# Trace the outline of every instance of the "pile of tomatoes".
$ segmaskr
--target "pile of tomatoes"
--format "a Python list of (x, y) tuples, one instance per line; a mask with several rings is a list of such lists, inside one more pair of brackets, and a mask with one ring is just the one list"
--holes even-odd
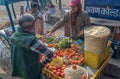
[(83, 53), (78, 53), (72, 52), (74, 53), (69, 54), (67, 57), (68, 62), (71, 64), (81, 65), (84, 64), (84, 57)]
[(64, 71), (66, 67), (66, 65), (64, 64), (61, 66), (53, 66), (49, 64), (46, 64), (45, 68), (46, 66), (46, 70), (47, 69), (51, 71), (56, 75), (63, 78), (65, 77), (65, 75)]
[[(45, 68), (50, 71), (57, 76), (63, 78), (65, 77), (65, 72), (64, 71), (68, 64), (73, 66), (71, 67), (76, 70), (77, 68), (76, 64), (77, 65), (81, 65), (84, 64), (84, 54), (83, 53), (79, 53), (74, 50), (70, 49), (72, 48), (69, 48), (65, 49), (61, 50), (63, 49), (59, 50), (57, 50), (54, 55), (54, 58), (58, 57), (56, 56), (63, 57), (64, 59), (64, 55), (66, 57), (66, 61), (69, 63), (67, 64), (64, 63), (64, 64), (60, 66), (56, 66), (54, 65), (55, 66), (48, 64), (50, 63), (46, 64)], [(40, 55), (40, 61), (41, 63), (44, 59), (45, 58), (44, 55)], [(83, 74), (82, 79), (86, 79), (86, 75)], [(68, 79), (73, 79), (70, 77), (68, 77)]]
[(84, 54), (82, 53), (78, 53), (75, 51), (69, 48), (70, 49), (62, 50), (57, 50), (54, 56), (56, 59), (57, 56), (64, 57), (65, 56), (67, 60), (68, 63), (71, 64), (81, 65), (84, 64)]

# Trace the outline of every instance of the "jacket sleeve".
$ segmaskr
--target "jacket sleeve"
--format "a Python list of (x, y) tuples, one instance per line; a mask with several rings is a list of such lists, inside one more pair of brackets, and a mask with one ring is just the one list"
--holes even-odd
[(30, 49), (35, 52), (40, 54), (44, 54), (46, 58), (45, 57), (45, 61), (47, 61), (47, 62), (51, 61), (52, 57), (53, 57), (53, 52), (55, 51), (54, 47), (52, 50), (52, 48), (48, 48), (47, 45), (46, 45), (41, 41), (37, 39), (35, 39), (32, 43)]
[(67, 23), (69, 19), (69, 13), (67, 13), (54, 25), (53, 26), (52, 30), (51, 28), (51, 33), (55, 32), (57, 30), (65, 25), (65, 23)]
[(84, 29), (90, 26), (90, 18), (87, 12), (85, 12), (84, 19), (84, 27), (81, 29)]

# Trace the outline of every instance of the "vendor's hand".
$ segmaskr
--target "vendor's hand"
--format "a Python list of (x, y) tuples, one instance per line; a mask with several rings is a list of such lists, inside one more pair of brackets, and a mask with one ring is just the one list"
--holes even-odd
[(80, 30), (82, 31), (76, 36), (79, 37), (84, 35), (84, 30)]
[(53, 34), (50, 32), (48, 33), (47, 33), (46, 37), (49, 37)]
[(44, 32), (44, 36), (47, 37), (49, 37), (53, 34), (49, 31), (45, 31), (47, 32)]
[(44, 32), (43, 35), (47, 35), (47, 32)]

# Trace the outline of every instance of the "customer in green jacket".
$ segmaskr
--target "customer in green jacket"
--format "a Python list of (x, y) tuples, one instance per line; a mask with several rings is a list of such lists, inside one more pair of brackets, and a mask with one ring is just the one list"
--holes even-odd
[[(26, 79), (42, 79), (42, 66), (51, 61), (51, 58), (52, 60), (54, 50), (53, 50), (49, 48), (44, 44), (43, 45), (42, 41), (38, 40), (34, 34), (33, 33), (32, 34), (35, 23), (35, 19), (34, 16), (33, 16), (29, 14), (25, 14), (21, 16), (19, 20), (19, 26), (15, 33), (11, 36), (11, 55), (12, 71), (12, 76), (15, 77), (20, 77)], [(45, 60), (41, 63), (40, 64), (39, 54), (44, 54), (45, 56)]]

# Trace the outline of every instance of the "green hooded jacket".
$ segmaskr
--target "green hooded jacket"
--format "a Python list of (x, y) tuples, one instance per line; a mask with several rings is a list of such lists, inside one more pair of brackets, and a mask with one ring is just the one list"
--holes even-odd
[(25, 79), (43, 79), (41, 78), (42, 74), (42, 68), (39, 61), (39, 54), (31, 50), (30, 51), (31, 44), (33, 40), (37, 39), (35, 35), (32, 33), (25, 31), (20, 28), (18, 28), (18, 29), (11, 37), (11, 56), (12, 72), (12, 76), (15, 77), (21, 77)]

